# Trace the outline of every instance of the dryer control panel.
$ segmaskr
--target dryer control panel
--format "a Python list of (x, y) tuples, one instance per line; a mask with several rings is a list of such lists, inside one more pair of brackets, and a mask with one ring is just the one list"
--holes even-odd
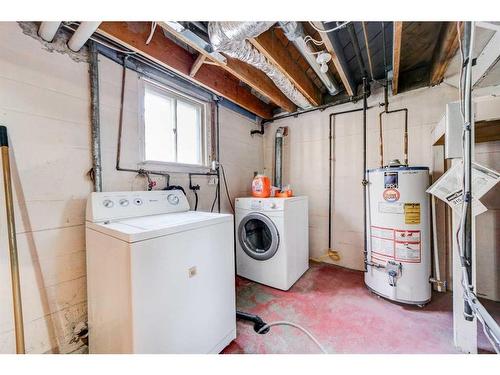
[(177, 212), (182, 212), (189, 211), (190, 207), (186, 197), (182, 191), (177, 190), (159, 191), (141, 191), (107, 192), (95, 192), (91, 193), (87, 201), (86, 214), (86, 220), (93, 222), (111, 221), (112, 220)]

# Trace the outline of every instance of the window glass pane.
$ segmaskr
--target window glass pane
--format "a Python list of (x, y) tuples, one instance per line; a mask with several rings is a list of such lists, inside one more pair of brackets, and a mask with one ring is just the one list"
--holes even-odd
[(175, 102), (173, 98), (161, 94), (154, 90), (146, 89), (144, 96), (145, 138), (145, 159), (153, 161), (175, 162), (175, 144), (174, 121)]
[(179, 163), (194, 164), (203, 164), (202, 156), (201, 143), (202, 139), (201, 128), (201, 115), (202, 111), (200, 105), (194, 104), (186, 101), (178, 100), (177, 103), (177, 160)]

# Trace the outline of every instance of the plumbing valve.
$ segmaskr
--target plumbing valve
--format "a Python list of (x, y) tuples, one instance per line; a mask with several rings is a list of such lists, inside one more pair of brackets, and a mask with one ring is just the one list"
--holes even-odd
[(397, 279), (401, 276), (402, 270), (402, 264), (394, 261), (388, 261), (386, 265), (386, 268), (388, 276), (388, 281), (390, 286), (395, 287), (396, 287)]

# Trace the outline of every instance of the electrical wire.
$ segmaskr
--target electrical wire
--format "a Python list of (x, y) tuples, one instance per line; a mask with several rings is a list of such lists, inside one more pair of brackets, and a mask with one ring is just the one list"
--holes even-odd
[(223, 179), (227, 198), (231, 207), (233, 213), (234, 215), (235, 211), (231, 198), (229, 191), (224, 168), (222, 164), (219, 165), (222, 172)]
[(316, 345), (322, 352), (324, 354), (328, 354), (328, 353), (325, 349), (313, 335), (306, 329), (298, 324), (286, 321), (277, 321), (266, 324), (256, 333), (261, 333), (273, 326), (279, 326), (281, 325), (294, 327), (300, 330), (308, 336)]
[(308, 21), (309, 24), (317, 31), (323, 33), (327, 33), (332, 32), (345, 27), (345, 26), (351, 22), (352, 21), (348, 21), (336, 26), (337, 27), (332, 28), (327, 30), (318, 28), (312, 21)]
[(219, 189), (215, 188), (215, 193), (214, 200), (213, 200), (210, 212), (213, 212), (214, 208), (218, 198), (218, 190)]
[[(465, 244), (462, 237), (464, 231), (467, 223), (467, 213), (471, 203), (472, 195), (470, 194), (470, 198), (465, 197), (467, 193), (471, 193), (465, 191), (465, 171), (466, 165), (463, 161), (463, 189), (462, 193), (464, 197), (462, 204), (462, 213), (459, 226), (456, 232), (456, 240), (461, 262), (462, 275), (461, 282), (463, 290), (463, 297), (471, 309), (472, 314), (469, 314), (464, 311), (464, 315), (477, 319), (481, 324), (485, 335), (497, 354), (500, 354), (500, 337), (496, 337), (492, 330), (481, 313), (480, 308), (485, 310), (486, 315), (489, 315), (473, 291), (466, 266), (468, 262), (465, 252)], [(461, 40), (460, 22), (457, 22), (460, 55), (461, 59), (461, 66), (459, 86), (460, 104), (460, 109), (464, 125), (466, 124), (465, 111), (464, 112), (465, 102), (465, 89), (463, 83), (464, 71), (465, 67), (470, 80), (473, 51), (473, 31), (474, 25), (472, 24), (471, 36), (469, 46), (469, 56), (465, 57)], [(465, 137), (466, 127), (464, 126), (462, 137), (462, 145), (463, 159), (465, 159), (467, 148), (465, 141)], [(494, 324), (497, 323), (491, 318)]]
[(150, 43), (154, 35), (155, 31), (157, 27), (157, 22), (153, 21), (151, 25), (151, 30), (149, 35), (145, 43), (147, 46)]

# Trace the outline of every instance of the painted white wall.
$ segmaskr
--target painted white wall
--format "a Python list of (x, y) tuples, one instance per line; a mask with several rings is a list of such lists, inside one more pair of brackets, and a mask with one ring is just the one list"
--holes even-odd
[[(332, 262), (326, 255), (328, 245), (328, 203), (329, 113), (362, 107), (362, 102), (354, 104), (347, 104), (320, 112), (315, 112), (274, 122), (266, 131), (264, 142), (264, 161), (266, 174), (272, 176), (274, 137), (277, 126), (289, 126), (289, 133), (285, 140), (284, 183), (290, 184), (296, 195), (309, 195), (310, 256)], [(362, 112), (336, 116), (334, 129), (333, 214), (332, 248), (340, 253), (341, 260), (333, 263), (346, 267), (359, 270), (363, 269), (363, 190), (361, 182), (363, 176), (362, 131)], [(432, 160), (431, 131), (442, 117), (446, 103), (457, 100), (457, 89), (442, 85), (437, 87), (421, 89), (398, 95), (390, 98), (390, 109), (409, 108), (409, 164), (416, 166), (427, 166), (432, 170)], [(367, 168), (374, 168), (379, 166), (378, 133), (378, 116), (382, 109), (379, 105), (383, 100), (383, 92), (378, 88), (367, 101), (371, 107), (367, 113)], [(403, 159), (403, 127), (404, 113), (384, 115), (384, 162), (397, 158)]]
[[(78, 322), (86, 320), (86, 275), (84, 226), (86, 198), (93, 188), (86, 174), (91, 167), (88, 64), (84, 61), (85, 56), (48, 51), (40, 41), (24, 33), (17, 23), (0, 21), (0, 123), (8, 127), (11, 144), (12, 167), (27, 352), (31, 353), (54, 352), (68, 353), (78, 348), (79, 344), (69, 344), (73, 327)], [(247, 118), (221, 107), (221, 159), (226, 168), (230, 191), (233, 197), (248, 194), (253, 171), (263, 169), (262, 140), (259, 136), (252, 138), (248, 133), (257, 126)], [(100, 82), (104, 187), (108, 190), (145, 189), (144, 181), (133, 174), (114, 171), (121, 77), (121, 67), (100, 56)], [(15, 353), (12, 311), (11, 290), (3, 186), (0, 186), (0, 318), (0, 353)], [(137, 131), (137, 96), (133, 84), (128, 84), (124, 132), (123, 157), (124, 166), (135, 164), (138, 146), (133, 133)], [(214, 196), (214, 186), (207, 186), (207, 177), (200, 177), (200, 207), (207, 210)], [(171, 182), (187, 187), (187, 177), (173, 174)], [(229, 207), (224, 196), (222, 209), (228, 213)], [(134, 82), (134, 74), (129, 74), (129, 80)]]

